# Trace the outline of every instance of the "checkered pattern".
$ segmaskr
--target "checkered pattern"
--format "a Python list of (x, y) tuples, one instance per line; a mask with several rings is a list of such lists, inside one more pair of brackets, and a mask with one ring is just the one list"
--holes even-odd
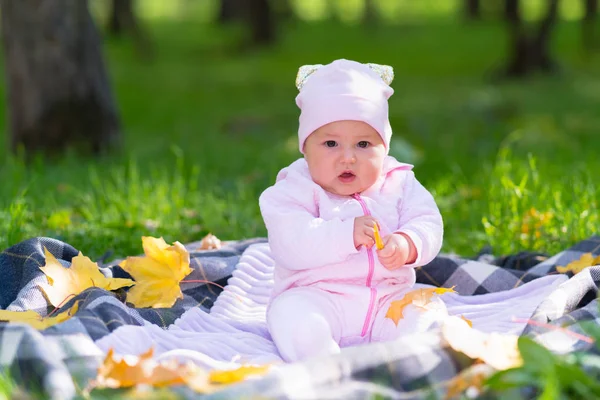
[[(317, 360), (287, 365), (263, 379), (244, 382), (207, 397), (234, 398), (246, 397), (320, 399), (333, 398), (354, 399), (378, 395), (384, 398), (421, 398), (443, 394), (447, 381), (472, 364), (471, 360), (444, 346), (437, 331), (411, 338), (404, 338), (388, 343), (377, 343), (343, 349), (341, 354)], [(208, 311), (221, 291), (213, 285), (191, 283), (183, 284), (184, 298), (169, 309), (134, 309), (123, 304), (124, 291), (108, 292), (95, 288), (88, 289), (72, 301), (81, 300), (78, 312), (65, 322), (40, 332), (21, 324), (0, 324), (0, 368), (8, 369), (13, 378), (31, 388), (39, 388), (52, 398), (69, 398), (93, 376), (102, 356), (94, 342), (119, 326), (153, 324), (166, 327), (188, 309), (195, 306)], [(417, 270), (418, 282), (444, 287), (456, 286), (462, 295), (490, 293), (510, 289), (545, 275), (556, 273), (555, 267), (579, 258), (585, 252), (600, 255), (600, 236), (595, 236), (551, 258), (539, 254), (525, 253), (494, 259), (483, 253), (476, 261), (454, 256), (439, 256), (432, 263)], [(44, 314), (51, 309), (35, 284), (44, 278), (38, 267), (44, 264), (43, 246), (67, 266), (78, 251), (67, 244), (48, 238), (35, 238), (11, 247), (0, 254), (0, 308), (16, 310), (32, 309)], [(538, 308), (531, 319), (537, 323), (568, 327), (570, 332), (584, 333), (582, 323), (600, 323), (596, 294), (600, 278), (600, 266), (587, 269), (561, 284)], [(197, 242), (186, 245), (191, 254), (193, 273), (186, 280), (203, 279), (224, 285), (247, 246), (265, 239), (252, 239), (227, 243), (222, 249), (214, 251), (199, 251)], [(595, 351), (593, 345), (568, 332), (530, 324), (525, 332), (556, 352)], [(106, 276), (129, 277), (119, 266), (107, 266), (100, 269)], [(180, 394), (194, 396), (187, 388), (178, 388)], [(480, 262), (488, 257), (487, 265)], [(61, 379), (68, 375), (74, 379)]]

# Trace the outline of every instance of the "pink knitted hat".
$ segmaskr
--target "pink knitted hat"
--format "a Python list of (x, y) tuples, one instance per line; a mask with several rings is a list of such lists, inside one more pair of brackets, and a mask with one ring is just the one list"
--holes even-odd
[(342, 120), (351, 120), (362, 121), (373, 127), (380, 135), (388, 151), (392, 132), (388, 117), (388, 99), (394, 92), (390, 85), (393, 79), (393, 69), (388, 66), (373, 64), (364, 64), (344, 59), (340, 59), (326, 65), (309, 65), (300, 67), (296, 81), (296, 85), (300, 91), (296, 98), (296, 103), (301, 111), (298, 131), (300, 152), (304, 153), (303, 149), (306, 138), (317, 129), (329, 123)]

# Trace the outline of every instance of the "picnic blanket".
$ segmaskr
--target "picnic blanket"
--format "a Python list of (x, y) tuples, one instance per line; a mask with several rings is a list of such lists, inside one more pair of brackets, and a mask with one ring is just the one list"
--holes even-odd
[[(201, 279), (227, 285), (223, 293), (213, 285), (193, 283), (182, 284), (184, 298), (168, 309), (133, 309), (123, 304), (123, 295), (91, 287), (71, 301), (80, 300), (79, 310), (71, 319), (40, 332), (26, 325), (10, 323), (0, 324), (0, 367), (9, 371), (13, 378), (29, 387), (40, 387), (50, 398), (69, 398), (95, 374), (110, 338), (117, 338), (119, 330), (133, 329), (139, 332), (152, 332), (154, 339), (173, 334), (189, 335), (188, 343), (203, 343), (203, 335), (210, 338), (204, 345), (182, 353), (179, 345), (159, 348), (162, 356), (170, 354), (195, 357), (196, 361), (217, 367), (233, 362), (276, 360), (278, 356), (259, 317), (263, 303), (260, 299), (268, 294), (268, 247), (264, 238), (228, 242), (219, 250), (199, 251), (197, 242), (188, 244), (193, 271), (188, 280)], [(555, 267), (579, 258), (582, 253), (600, 254), (600, 237), (596, 236), (541, 262), (538, 254), (525, 253), (499, 258), (484, 254), (476, 260), (443, 254), (417, 271), (418, 282), (443, 287), (456, 286), (461, 296), (454, 296), (449, 302), (449, 310), (462, 314), (489, 329), (510, 329), (535, 338), (556, 352), (594, 351), (592, 345), (573, 336), (532, 325), (494, 327), (490, 313), (508, 316), (511, 308), (517, 310), (514, 301), (519, 298), (531, 311), (531, 320), (569, 327), (570, 331), (581, 332), (580, 323), (590, 320), (598, 321), (597, 291), (600, 280), (600, 267), (591, 267), (574, 276), (556, 274)], [(226, 387), (223, 391), (205, 397), (234, 398), (257, 395), (263, 398), (362, 398), (376, 393), (386, 398), (422, 398), (426, 390), (453, 377), (468, 365), (440, 340), (439, 334), (432, 332), (408, 343), (403, 339), (388, 343), (371, 344), (344, 349), (341, 354), (284, 366), (264, 378)], [(0, 256), (0, 308), (14, 310), (34, 310), (44, 315), (51, 310), (37, 285), (46, 279), (38, 268), (44, 264), (43, 246), (67, 266), (78, 251), (70, 245), (50, 238), (34, 238), (7, 249)], [(100, 269), (106, 276), (129, 277), (117, 266), (108, 265)], [(246, 360), (234, 359), (241, 351), (230, 343), (250, 343), (243, 356)], [(249, 301), (233, 303), (228, 297), (244, 294)], [(215, 332), (224, 337), (239, 335), (241, 340), (215, 340)], [(112, 343), (133, 352), (143, 350), (126, 344)], [(505, 295), (508, 289), (515, 295), (511, 298)], [(497, 307), (512, 301), (512, 307)], [(244, 342), (253, 337), (254, 342)]]

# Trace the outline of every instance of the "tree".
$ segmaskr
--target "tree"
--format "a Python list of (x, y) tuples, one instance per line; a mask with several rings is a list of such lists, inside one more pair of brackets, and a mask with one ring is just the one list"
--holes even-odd
[(477, 20), (481, 18), (481, 5), (480, 0), (465, 0), (465, 14), (467, 19), (470, 20)]
[(584, 0), (585, 12), (582, 21), (582, 38), (584, 49), (588, 50), (588, 51), (597, 47), (598, 47), (598, 22), (599, 0)]
[(374, 0), (365, 0), (363, 19), (364, 24), (368, 26), (372, 26), (376, 24), (378, 17), (377, 10), (375, 5)]
[(518, 22), (520, 19), (519, 6), (519, 0), (505, 0), (504, 14), (507, 21), (513, 23)]
[(111, 0), (111, 10), (108, 25), (108, 31), (112, 36), (119, 37), (125, 34), (130, 34), (134, 42), (136, 50), (141, 57), (147, 59), (152, 58), (153, 52), (152, 45), (147, 33), (143, 30), (136, 15), (134, 7), (133, 0)]
[(506, 0), (508, 9), (509, 2), (511, 14), (508, 22), (511, 53), (508, 63), (505, 70), (505, 75), (511, 77), (524, 77), (538, 71), (547, 73), (555, 71), (557, 65), (550, 53), (550, 44), (551, 34), (557, 19), (559, 0), (548, 0), (548, 5), (546, 13), (536, 29), (529, 32), (519, 13), (519, 5), (517, 0)]
[(245, 0), (246, 6), (246, 13), (251, 31), (251, 45), (258, 46), (272, 44), (275, 40), (275, 21), (269, 0)]
[(274, 12), (277, 16), (278, 20), (284, 20), (289, 21), (295, 19), (295, 16), (292, 4), (291, 5), (291, 0), (276, 0), (274, 6)]
[(245, 12), (244, 9), (243, 0), (221, 0), (220, 5), (218, 19), (220, 23), (227, 23), (238, 20), (242, 20)]
[(70, 147), (97, 154), (118, 144), (120, 139), (119, 120), (102, 57), (100, 38), (88, 9), (87, 1), (75, 0), (0, 0), (2, 33), (8, 96), (8, 109), (10, 149), (14, 152), (22, 146), (28, 156), (38, 152), (49, 154), (59, 153)]

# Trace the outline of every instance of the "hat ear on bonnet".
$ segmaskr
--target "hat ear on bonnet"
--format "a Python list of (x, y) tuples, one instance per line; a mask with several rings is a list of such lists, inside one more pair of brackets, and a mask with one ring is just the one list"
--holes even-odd
[(381, 137), (387, 152), (392, 133), (388, 118), (388, 99), (394, 92), (390, 85), (394, 77), (393, 67), (371, 63), (365, 64), (348, 60), (340, 59), (328, 64), (305, 65), (299, 68), (296, 80), (296, 86), (300, 92), (296, 98), (296, 103), (301, 111), (298, 130), (299, 150), (303, 153), (304, 142), (309, 135), (320, 127), (333, 122), (344, 120), (362, 121), (374, 128)]
[[(298, 90), (301, 90), (304, 84), (310, 75), (323, 66), (323, 64), (316, 64), (314, 65), (304, 65), (299, 68), (296, 79), (295, 84)], [(393, 67), (387, 65), (383, 65), (372, 63), (368, 63), (364, 65), (366, 65), (373, 70), (378, 73), (381, 78), (387, 85), (391, 85), (394, 78), (394, 74)]]

